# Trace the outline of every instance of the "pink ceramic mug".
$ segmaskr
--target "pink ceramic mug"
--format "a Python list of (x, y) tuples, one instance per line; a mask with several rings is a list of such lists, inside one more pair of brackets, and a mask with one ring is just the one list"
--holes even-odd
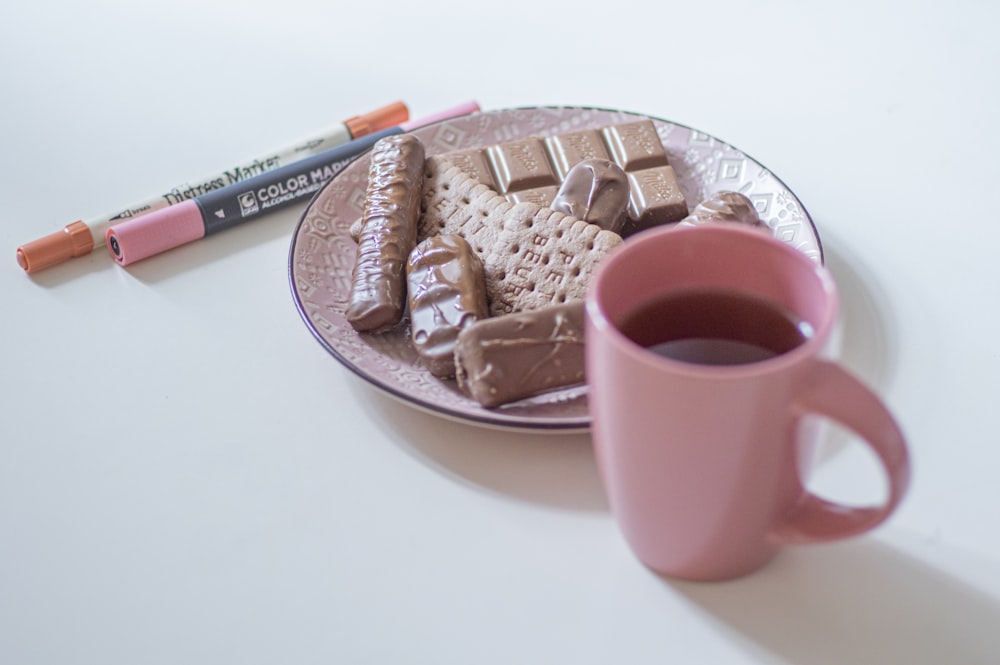
[[(909, 457), (901, 431), (879, 398), (844, 369), (822, 357), (839, 310), (836, 287), (827, 270), (793, 247), (764, 233), (730, 222), (693, 228), (660, 228), (632, 237), (603, 260), (592, 280), (587, 298), (586, 363), (593, 440), (601, 474), (613, 512), (628, 543), (643, 563), (662, 574), (691, 580), (719, 580), (747, 574), (768, 562), (782, 544), (817, 542), (857, 535), (880, 524), (897, 507), (909, 483)], [(829, 502), (805, 490), (802, 475), (810, 434), (803, 425), (808, 414), (831, 418), (854, 432), (869, 445), (884, 466), (889, 496), (883, 506), (852, 507)], [(740, 356), (748, 347), (763, 356)], [(781, 314), (780, 326), (764, 315)]]

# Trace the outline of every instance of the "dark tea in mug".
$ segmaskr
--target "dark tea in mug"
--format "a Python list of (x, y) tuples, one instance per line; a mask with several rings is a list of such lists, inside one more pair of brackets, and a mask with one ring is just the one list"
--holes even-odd
[(625, 316), (618, 329), (636, 343), (659, 355), (680, 361), (704, 365), (738, 365), (762, 361), (785, 353), (804, 343), (812, 334), (812, 327), (792, 313), (765, 299), (727, 289), (692, 289), (662, 295), (647, 302)]

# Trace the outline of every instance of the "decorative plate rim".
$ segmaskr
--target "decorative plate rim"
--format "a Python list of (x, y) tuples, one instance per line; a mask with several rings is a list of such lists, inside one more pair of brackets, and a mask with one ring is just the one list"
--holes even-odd
[[(357, 161), (370, 154), (370, 149), (353, 158), (349, 164), (320, 188), (300, 214), (293, 232), (288, 255), (288, 277), (294, 303), (300, 316), (313, 336), (327, 352), (356, 376), (391, 397), (423, 412), (456, 421), (504, 430), (558, 433), (577, 433), (590, 431), (590, 415), (566, 417), (510, 415), (503, 412), (503, 408), (489, 409), (482, 407), (477, 411), (459, 411), (420, 399), (370, 373), (347, 357), (323, 336), (307, 312), (296, 282), (296, 251), (303, 228), (314, 206), (324, 196), (327, 189)], [(423, 130), (472, 116), (531, 111), (572, 111), (620, 114), (649, 119), (705, 136), (735, 150), (749, 161), (767, 172), (770, 177), (792, 196), (800, 209), (803, 220), (811, 230), (819, 261), (823, 263), (823, 249), (821, 239), (811, 216), (787, 184), (752, 156), (712, 135), (684, 124), (651, 115), (597, 106), (545, 105), (495, 109), (441, 121), (421, 127), (414, 131)], [(559, 395), (570, 401), (586, 399), (587, 391), (586, 386), (577, 386), (538, 396), (547, 400)]]

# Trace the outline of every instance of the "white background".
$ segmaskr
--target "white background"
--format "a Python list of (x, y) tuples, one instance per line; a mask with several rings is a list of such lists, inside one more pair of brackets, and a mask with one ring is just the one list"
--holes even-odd
[[(0, 266), (0, 663), (32, 664), (259, 663), (996, 663), (1000, 657), (1000, 459), (995, 422), (1000, 406), (1000, 227), (995, 204), (1000, 148), (1000, 44), (996, 3), (612, 2), (403, 3), (126, 1), (54, 2), (8, 3), (0, 11), (0, 245), (9, 256)], [(400, 98), (416, 117), (474, 98), (486, 109), (543, 104), (597, 105), (647, 113), (706, 130), (758, 159), (786, 182), (812, 213), (844, 298), (844, 362), (872, 384), (899, 417), (915, 458), (913, 487), (899, 512), (877, 532), (844, 543), (787, 550), (759, 574), (715, 586), (675, 582), (654, 575), (634, 560), (609, 514), (587, 435), (546, 436), (482, 429), (433, 417), (379, 395), (341, 367), (314, 341), (294, 308), (287, 280), (287, 251), (300, 209), (291, 209), (122, 270), (103, 251), (30, 277), (15, 264), (14, 248), (79, 218), (102, 213), (312, 134), (338, 120)], [(839, 436), (817, 470), (816, 488), (850, 502), (878, 496), (880, 477), (860, 445)]]

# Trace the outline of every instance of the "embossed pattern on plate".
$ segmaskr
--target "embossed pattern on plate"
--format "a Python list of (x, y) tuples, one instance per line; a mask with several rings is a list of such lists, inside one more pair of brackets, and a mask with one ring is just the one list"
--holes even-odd
[[(361, 216), (367, 181), (369, 154), (363, 154), (319, 191), (302, 215), (293, 237), (289, 258), (289, 282), (299, 313), (314, 336), (337, 360), (376, 387), (416, 407), (446, 417), (489, 426), (538, 430), (579, 431), (590, 427), (585, 386), (557, 391), (494, 409), (485, 409), (459, 392), (454, 381), (440, 381), (421, 365), (409, 340), (408, 324), (381, 335), (358, 334), (345, 319), (356, 246), (349, 233), (350, 225)], [(813, 223), (801, 203), (783, 183), (755, 160), (709, 134), (664, 120), (652, 118), (690, 209), (716, 191), (731, 190), (747, 194), (775, 236), (793, 245), (817, 261), (822, 261), (821, 245)], [(429, 154), (484, 146), (532, 136), (544, 136), (629, 122), (648, 117), (621, 111), (576, 107), (545, 107), (497, 110), (464, 116), (414, 130)]]

